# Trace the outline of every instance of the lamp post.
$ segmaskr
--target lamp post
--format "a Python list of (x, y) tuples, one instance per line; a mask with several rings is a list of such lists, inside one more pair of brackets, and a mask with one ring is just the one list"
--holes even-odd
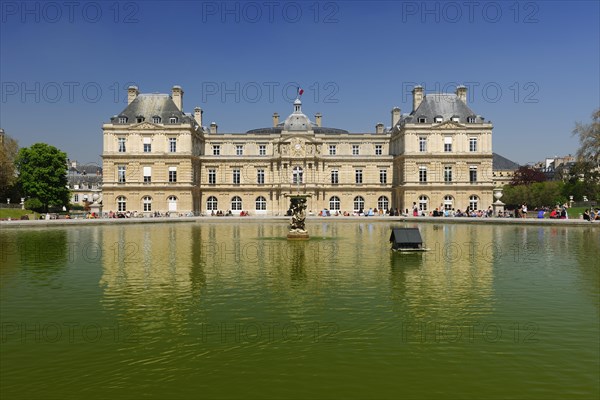
[(569, 208), (572, 208), (573, 206), (573, 195), (570, 195), (569, 198)]

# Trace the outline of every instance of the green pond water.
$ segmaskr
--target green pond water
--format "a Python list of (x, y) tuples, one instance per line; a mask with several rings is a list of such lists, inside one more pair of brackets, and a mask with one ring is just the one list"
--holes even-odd
[(505, 226), (458, 224), (419, 224), (428, 252), (424, 254), (400, 254), (390, 251), (389, 239), (391, 226), (418, 226), (406, 223), (328, 222), (313, 220), (306, 225), (313, 239), (301, 243), (284, 240), (288, 225), (282, 222), (245, 222), (78, 226), (37, 229), (1, 229), (0, 234), (0, 399), (242, 398), (247, 399), (287, 398), (500, 399), (598, 399), (600, 395), (599, 299), (600, 233), (599, 227)]

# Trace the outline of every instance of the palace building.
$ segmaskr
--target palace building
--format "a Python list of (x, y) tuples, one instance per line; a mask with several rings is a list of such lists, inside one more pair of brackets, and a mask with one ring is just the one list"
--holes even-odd
[(197, 106), (192, 113), (184, 113), (182, 87), (174, 86), (171, 94), (140, 94), (137, 87), (128, 88), (128, 106), (103, 126), (103, 211), (136, 211), (146, 213), (208, 214), (230, 210), (237, 216), (243, 209), (251, 214), (284, 215), (290, 206), (286, 195), (294, 193), (309, 194), (308, 209), (316, 213), (323, 209), (352, 213), (370, 209), (411, 209), (415, 202), (421, 210), (444, 209), (485, 209), (492, 203), (492, 124), (473, 112), (466, 103), (466, 88), (458, 87), (455, 94), (426, 94), (419, 85), (413, 89), (413, 110), (403, 115), (398, 107), (391, 110), (391, 128), (378, 123), (373, 132), (357, 133), (322, 126), (322, 114), (316, 113), (312, 122), (303, 112), (301, 99), (294, 100), (292, 113), (281, 122), (277, 113), (273, 114), (271, 126), (240, 133), (220, 133), (215, 122), (203, 127), (203, 111)]

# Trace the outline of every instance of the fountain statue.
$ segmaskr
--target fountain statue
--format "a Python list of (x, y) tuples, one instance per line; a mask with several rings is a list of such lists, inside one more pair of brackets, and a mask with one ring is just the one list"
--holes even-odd
[(307, 199), (310, 195), (298, 195), (289, 195), (285, 197), (290, 197), (290, 209), (292, 213), (292, 218), (289, 232), (286, 238), (293, 240), (305, 240), (309, 238), (308, 233), (305, 228), (306, 211), (307, 205)]

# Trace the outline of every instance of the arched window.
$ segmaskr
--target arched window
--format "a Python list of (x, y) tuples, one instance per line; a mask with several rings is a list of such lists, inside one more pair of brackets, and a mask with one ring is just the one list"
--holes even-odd
[(142, 200), (143, 202), (143, 211), (148, 212), (148, 211), (152, 211), (152, 198), (149, 196), (144, 196)]
[(357, 211), (364, 210), (364, 198), (361, 196), (356, 196), (354, 199), (353, 203), (354, 207), (354, 211)]
[(267, 203), (265, 197), (261, 196), (260, 196), (258, 197), (257, 197), (255, 202), (256, 204), (256, 210), (263, 210), (263, 211), (267, 209)]
[(383, 210), (387, 210), (389, 206), (389, 201), (387, 197), (385, 196), (380, 196), (378, 200), (377, 207), (379, 209)]
[(217, 211), (218, 207), (218, 202), (216, 197), (212, 196), (210, 196), (207, 200), (207, 210), (210, 211)]
[(116, 198), (117, 202), (117, 211), (122, 212), (126, 211), (126, 199), (124, 196), (120, 196)]
[(450, 195), (446, 195), (444, 198), (444, 210), (451, 210), (453, 207), (453, 203), (454, 201), (452, 196)]
[(236, 211), (241, 211), (242, 209), (242, 199), (238, 196), (234, 196), (231, 201), (231, 210)]
[(478, 196), (474, 195), (471, 195), (469, 198), (469, 205), (470, 209), (474, 211), (478, 210), (478, 204), (479, 200)]
[(424, 195), (421, 195), (419, 198), (419, 210), (422, 211), (427, 211), (428, 207), (428, 197)]
[(329, 209), (339, 211), (340, 209), (341, 201), (340, 203), (340, 198), (336, 196), (332, 196), (329, 200)]
[(303, 182), (303, 169), (300, 167), (297, 166), (293, 168), (292, 177), (292, 183), (295, 184), (302, 184)]
[(168, 202), (168, 210), (169, 212), (173, 212), (177, 211), (177, 197), (175, 196), (169, 196), (167, 200)]

